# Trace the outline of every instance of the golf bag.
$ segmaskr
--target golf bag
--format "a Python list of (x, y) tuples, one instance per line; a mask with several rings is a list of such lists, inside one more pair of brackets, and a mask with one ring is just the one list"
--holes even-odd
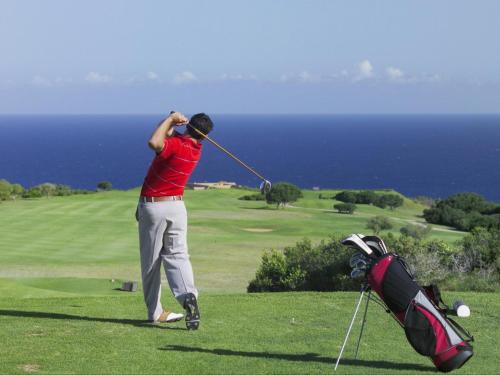
[[(473, 337), (446, 314), (451, 311), (442, 302), (439, 291), (436, 286), (422, 287), (415, 280), (403, 258), (393, 253), (388, 253), (383, 241), (377, 237), (373, 236), (352, 235), (342, 242), (352, 247), (355, 241), (355, 248), (362, 251), (353, 262), (358, 262), (361, 255), (370, 265), (364, 268), (365, 278), (372, 290), (375, 291), (405, 331), (406, 337), (414, 349), (422, 355), (430, 357), (437, 369), (443, 372), (448, 372), (461, 367), (473, 354), (473, 349), (469, 342), (473, 341)], [(362, 239), (363, 244), (357, 240)], [(367, 248), (359, 245), (367, 245)], [(354, 273), (359, 270), (355, 268)]]

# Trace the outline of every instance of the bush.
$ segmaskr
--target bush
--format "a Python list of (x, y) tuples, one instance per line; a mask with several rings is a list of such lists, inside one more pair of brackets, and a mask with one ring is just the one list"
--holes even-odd
[(497, 212), (498, 206), (488, 202), (481, 196), (475, 193), (460, 193), (451, 196), (443, 200), (439, 201), (430, 208), (423, 211), (423, 215), (426, 221), (430, 223), (446, 225), (451, 226), (464, 231), (471, 231), (474, 227), (495, 228), (500, 229), (500, 216)]
[(430, 234), (432, 228), (430, 225), (412, 224), (407, 224), (407, 225), (401, 228), (400, 229), (400, 233), (406, 236), (409, 236), (418, 239), (422, 239)]
[(0, 201), (5, 200), (11, 199), (15, 200), (17, 197), (22, 195), (24, 191), (24, 188), (19, 184), (12, 184), (8, 182), (8, 181), (4, 179), (0, 179)]
[(112, 190), (112, 186), (111, 182), (107, 181), (100, 181), (99, 183), (98, 181), (97, 188), (98, 190), (107, 191), (108, 191)]
[(256, 194), (245, 195), (241, 197), (237, 198), (240, 200), (253, 201), (263, 201), (266, 199), (264, 195), (260, 193), (254, 193)]
[(351, 203), (339, 203), (341, 204), (336, 204), (333, 206), (339, 213), (343, 213), (352, 214), (356, 209), (357, 208), (355, 204)]
[(366, 226), (367, 228), (372, 230), (377, 234), (381, 232), (383, 230), (387, 230), (392, 229), (393, 226), (389, 218), (385, 216), (378, 215), (369, 219)]
[[(476, 230), (459, 244), (452, 246), (441, 240), (425, 241), (408, 236), (397, 236), (389, 232), (384, 239), (390, 252), (398, 253), (405, 259), (419, 283), (424, 284), (439, 282), (443, 289), (465, 291), (469, 290), (482, 291), (494, 291), (499, 289), (500, 284), (498, 256), (500, 236), (498, 232), (481, 230)], [(349, 259), (353, 252), (339, 242), (346, 236), (333, 237), (315, 246), (308, 239), (298, 242), (293, 246), (285, 248), (283, 252), (273, 250), (265, 252), (255, 278), (248, 284), (248, 292), (303, 291), (307, 290), (320, 291), (359, 290), (359, 281), (350, 280)]]
[(352, 252), (340, 243), (342, 237), (332, 237), (326, 242), (322, 242), (314, 247), (308, 239), (299, 242), (294, 246), (288, 247), (281, 253), (276, 251), (266, 252), (262, 258), (262, 263), (257, 272), (255, 279), (251, 281), (247, 288), (248, 292), (277, 291), (302, 291), (306, 290), (323, 291), (348, 290), (359, 290), (359, 283), (350, 278), (349, 260)]
[(357, 193), (349, 191), (343, 191), (335, 195), (334, 199), (345, 203), (357, 203)]

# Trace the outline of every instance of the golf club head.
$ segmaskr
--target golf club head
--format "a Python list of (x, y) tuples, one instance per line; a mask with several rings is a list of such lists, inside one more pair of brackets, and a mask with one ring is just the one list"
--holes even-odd
[(363, 261), (367, 263), (371, 263), (371, 260), (363, 254), (359, 252), (358, 252), (354, 254), (353, 254), (350, 259), (350, 267), (353, 268), (354, 268), (359, 261)]
[(269, 180), (265, 180), (261, 182), (260, 187), (260, 191), (262, 195), (265, 195), (271, 191), (272, 185), (270, 181)]
[(388, 252), (387, 248), (384, 242), (380, 237), (376, 236), (365, 236), (362, 238), (365, 243), (373, 249), (380, 253), (380, 256), (384, 254), (387, 254)]
[(360, 251), (367, 256), (374, 257), (376, 256), (373, 251), (362, 239), (363, 235), (355, 234), (352, 234), (341, 241), (341, 243), (344, 245), (352, 247)]
[(352, 269), (350, 276), (351, 278), (356, 280), (357, 279), (361, 279), (365, 277), (366, 276), (366, 272), (363, 270), (358, 269), (354, 269), (353, 271)]
[(353, 269), (359, 269), (366, 270), (368, 269), (370, 265), (369, 263), (365, 261), (360, 259), (354, 265)]

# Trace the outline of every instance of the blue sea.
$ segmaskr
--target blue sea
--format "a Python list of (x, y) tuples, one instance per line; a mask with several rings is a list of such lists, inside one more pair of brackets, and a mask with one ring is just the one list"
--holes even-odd
[[(500, 115), (214, 115), (215, 129), (210, 135), (216, 140), (273, 182), (289, 181), (303, 188), (391, 188), (411, 197), (422, 195), (438, 198), (465, 191), (478, 192), (491, 201), (500, 202)], [(147, 146), (147, 140), (161, 119), (162, 115), (1, 115), (0, 120), (0, 177), (27, 187), (45, 182), (57, 182), (77, 188), (94, 189), (98, 181), (109, 180), (118, 190), (140, 186), (153, 155)], [(190, 181), (232, 181), (257, 188), (260, 181), (207, 142), (204, 147), (202, 159)]]

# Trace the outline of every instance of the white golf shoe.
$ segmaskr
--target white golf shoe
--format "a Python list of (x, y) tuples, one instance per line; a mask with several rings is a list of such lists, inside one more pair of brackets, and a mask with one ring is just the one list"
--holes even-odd
[(154, 324), (165, 323), (171, 323), (179, 321), (183, 319), (184, 315), (179, 313), (175, 313), (167, 310), (164, 310), (160, 315), (158, 318), (153, 321)]

